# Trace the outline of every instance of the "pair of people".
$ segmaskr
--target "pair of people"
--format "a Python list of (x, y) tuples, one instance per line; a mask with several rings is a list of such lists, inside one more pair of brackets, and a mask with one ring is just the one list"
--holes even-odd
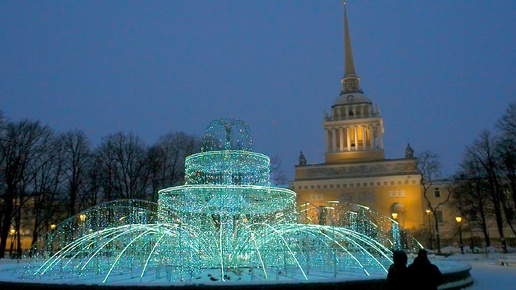
[(393, 259), (394, 263), (389, 267), (387, 278), (389, 289), (437, 289), (437, 286), (443, 284), (443, 277), (437, 266), (430, 263), (427, 256), (427, 252), (423, 249), (421, 249), (411, 265), (407, 268), (407, 256), (405, 252), (401, 251), (393, 251)]

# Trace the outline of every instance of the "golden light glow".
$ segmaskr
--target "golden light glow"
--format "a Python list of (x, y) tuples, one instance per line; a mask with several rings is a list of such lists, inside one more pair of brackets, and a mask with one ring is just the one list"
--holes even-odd
[(398, 216), (398, 213), (394, 212), (395, 213), (392, 213), (393, 220), (394, 218), (396, 220)]
[(51, 224), (50, 227), (52, 230), (56, 228), (56, 225), (55, 224)]
[(85, 214), (81, 214), (80, 213), (79, 218), (81, 222), (84, 221), (85, 221), (86, 217), (86, 215)]
[(16, 232), (15, 229), (11, 229), (10, 232), (13, 236)]
[(456, 217), (455, 218), (458, 223), (460, 223), (462, 222), (462, 217), (458, 216)]
[(429, 210), (428, 208), (426, 211), (427, 214), (430, 214), (431, 212), (430, 208)]

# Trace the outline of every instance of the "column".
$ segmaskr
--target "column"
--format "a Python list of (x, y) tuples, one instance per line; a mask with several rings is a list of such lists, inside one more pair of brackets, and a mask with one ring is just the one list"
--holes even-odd
[(356, 151), (358, 148), (358, 126), (354, 126), (354, 135), (355, 147), (354, 147)]
[(383, 149), (383, 134), (381, 126), (378, 126), (379, 143), (380, 149)]
[(372, 129), (371, 125), (367, 125), (367, 130), (366, 130), (368, 134), (369, 147), (367, 148), (372, 149), (373, 149), (372, 138)]
[(363, 125), (361, 125), (362, 137), (363, 144), (362, 145), (364, 151), (366, 148), (366, 133), (365, 126)]
[(335, 152), (336, 150), (336, 129), (334, 128), (332, 128), (332, 152)]
[(329, 152), (330, 150), (330, 134), (329, 129), (325, 129), (326, 135), (326, 152)]
[(377, 126), (371, 126), (371, 143), (372, 149), (376, 149), (377, 144), (375, 131), (376, 127)]
[(339, 143), (340, 147), (340, 150), (341, 152), (344, 151), (344, 142), (343, 129), (341, 126), (339, 129), (340, 145)]
[(350, 133), (350, 128), (348, 125), (346, 128), (347, 147), (347, 150), (350, 151), (351, 151), (351, 143), (350, 136), (351, 138)]

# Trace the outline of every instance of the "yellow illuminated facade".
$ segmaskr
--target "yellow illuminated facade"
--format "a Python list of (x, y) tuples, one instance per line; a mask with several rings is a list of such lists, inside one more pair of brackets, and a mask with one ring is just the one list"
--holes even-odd
[(301, 152), (299, 164), (295, 167), (295, 179), (290, 186), (298, 193), (298, 206), (310, 204), (311, 208), (307, 214), (313, 223), (327, 224), (332, 222), (331, 212), (324, 212), (335, 203), (348, 202), (364, 205), (385, 216), (395, 216), (401, 227), (408, 229), (419, 229), (425, 225), (425, 207), (420, 183), (421, 177), (418, 171), (412, 148), (408, 145), (404, 158), (394, 159), (385, 159), (383, 139), (384, 133), (384, 124), (378, 106), (373, 106), (373, 102), (363, 92), (360, 87), (360, 80), (355, 71), (346, 11), (344, 7), (345, 52), (345, 74), (341, 81), (342, 90), (333, 103), (329, 113), (325, 113), (322, 124), (325, 135), (325, 163), (308, 165), (305, 158)]

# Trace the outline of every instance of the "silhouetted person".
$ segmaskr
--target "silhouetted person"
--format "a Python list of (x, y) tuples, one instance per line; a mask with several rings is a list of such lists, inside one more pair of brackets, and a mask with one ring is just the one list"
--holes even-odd
[(438, 267), (430, 263), (427, 256), (427, 252), (423, 249), (420, 249), (417, 256), (414, 260), (412, 264), (408, 268), (408, 274), (410, 278), (411, 283), (411, 287), (415, 289), (435, 289), (444, 282), (442, 275)]
[(388, 285), (388, 289), (410, 289), (409, 284), (408, 269), (406, 265), (407, 263), (407, 256), (405, 252), (399, 250), (393, 252), (393, 261), (394, 263), (390, 265), (388, 272), (387, 279)]

